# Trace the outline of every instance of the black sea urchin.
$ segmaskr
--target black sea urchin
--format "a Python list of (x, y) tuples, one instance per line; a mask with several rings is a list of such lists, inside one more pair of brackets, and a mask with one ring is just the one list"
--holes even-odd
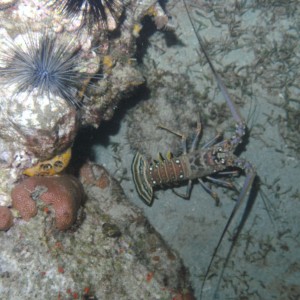
[(78, 87), (85, 76), (77, 71), (76, 67), (78, 63), (78, 51), (72, 50), (70, 46), (60, 42), (54, 37), (44, 33), (40, 38), (36, 38), (31, 35), (28, 40), (24, 40), (24, 47), (10, 43), (8, 53), (1, 54), (1, 59), (5, 62), (7, 66), (0, 69), (0, 74), (1, 80), (6, 85), (16, 85), (16, 94), (23, 92), (31, 93), (36, 89), (39, 95), (56, 96), (63, 98), (69, 103), (77, 108), (81, 107), (80, 99), (77, 98)]
[(125, 0), (55, 0), (54, 5), (66, 15), (72, 17), (82, 13), (83, 17), (84, 23), (86, 23), (88, 27), (92, 27), (92, 25), (102, 23), (106, 24), (108, 19), (107, 12), (109, 12), (114, 19), (117, 14), (117, 4), (122, 8), (122, 4)]

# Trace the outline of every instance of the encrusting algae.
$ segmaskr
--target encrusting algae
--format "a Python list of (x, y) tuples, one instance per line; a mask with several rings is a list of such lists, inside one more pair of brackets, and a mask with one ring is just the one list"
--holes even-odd
[(28, 168), (24, 170), (23, 174), (31, 177), (34, 176), (51, 176), (56, 175), (62, 172), (68, 165), (71, 159), (71, 148), (68, 148), (64, 153), (60, 154), (49, 160), (44, 161), (39, 163), (32, 167)]

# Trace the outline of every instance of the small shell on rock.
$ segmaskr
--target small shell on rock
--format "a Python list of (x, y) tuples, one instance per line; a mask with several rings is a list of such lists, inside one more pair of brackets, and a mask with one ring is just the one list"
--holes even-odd
[(102, 231), (105, 236), (114, 238), (119, 237), (120, 237), (122, 233), (121, 232), (117, 225), (115, 224), (108, 223), (104, 223), (102, 226)]

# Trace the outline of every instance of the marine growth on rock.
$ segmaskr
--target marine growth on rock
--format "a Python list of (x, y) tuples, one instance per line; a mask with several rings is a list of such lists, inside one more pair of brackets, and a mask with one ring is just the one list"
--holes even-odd
[(38, 213), (38, 209), (37, 209), (39, 201), (54, 211), (54, 219), (55, 227), (60, 230), (67, 230), (73, 225), (76, 220), (78, 211), (84, 199), (84, 192), (80, 181), (73, 176), (69, 175), (61, 175), (63, 176), (43, 177), (33, 177), (27, 178), (15, 186), (11, 194), (13, 207), (17, 210), (22, 218), (27, 221)]

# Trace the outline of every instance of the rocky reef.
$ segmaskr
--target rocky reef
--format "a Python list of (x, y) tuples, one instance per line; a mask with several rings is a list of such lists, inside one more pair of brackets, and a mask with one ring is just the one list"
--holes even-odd
[[(50, 205), (48, 210), (42, 202), (44, 209), (39, 209), (36, 216), (28, 222), (20, 220), (6, 232), (0, 232), (0, 274), (1, 278), (0, 285), (1, 296), (5, 299), (149, 299), (194, 299), (189, 283), (189, 275), (177, 254), (171, 250), (138, 209), (129, 204), (120, 186), (109, 174), (104, 168), (88, 162), (82, 169), (80, 178), (84, 185), (87, 196), (83, 210), (78, 211), (79, 216), (77, 223), (68, 230), (62, 231), (53, 226), (53, 216)], [(1, 218), (4, 213), (0, 210)]]
[(157, 0), (97, 1), (97, 11), (93, 10), (92, 1), (87, 1), (77, 10), (67, 9), (67, 1), (38, 1), (34, 0), (0, 1), (0, 6), (0, 246), (0, 291), (2, 299), (193, 299), (193, 293), (189, 285), (189, 275), (178, 255), (170, 249), (138, 209), (130, 205), (119, 185), (102, 166), (87, 162), (75, 171), (71, 158), (74, 141), (80, 129), (84, 127), (99, 127), (103, 121), (111, 119), (120, 101), (145, 82), (135, 60), (136, 40), (140, 36), (143, 18), (148, 15), (160, 30), (168, 24), (168, 19)]
[[(152, 17), (161, 29), (167, 22), (167, 18), (159, 4), (155, 0), (135, 1), (101, 1), (95, 7), (88, 1), (79, 9), (67, 8), (67, 1), (45, 1), (25, 0), (23, 1), (0, 1), (0, 154), (0, 206), (10, 207), (12, 203), (10, 193), (15, 184), (26, 176), (53, 175), (60, 173), (67, 167), (71, 154), (71, 149), (78, 131), (84, 126), (99, 127), (102, 121), (111, 119), (120, 102), (137, 87), (143, 84), (145, 80), (139, 70), (135, 59), (136, 41), (142, 28), (141, 22), (146, 15)], [(66, 159), (64, 153), (69, 153)], [(165, 19), (158, 22), (165, 15)]]

